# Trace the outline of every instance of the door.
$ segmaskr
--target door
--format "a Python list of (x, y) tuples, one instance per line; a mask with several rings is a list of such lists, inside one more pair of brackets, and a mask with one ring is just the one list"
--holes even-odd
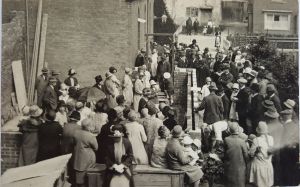
[(202, 9), (200, 10), (201, 14), (201, 17), (200, 15), (201, 19), (200, 21), (201, 23), (202, 24), (207, 24), (209, 20), (212, 20), (212, 9)]

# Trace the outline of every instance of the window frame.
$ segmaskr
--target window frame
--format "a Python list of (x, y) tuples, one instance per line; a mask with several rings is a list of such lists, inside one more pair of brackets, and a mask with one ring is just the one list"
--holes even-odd
[[(282, 31), (290, 31), (291, 29), (291, 13), (285, 12), (264, 12), (264, 30), (272, 30), (277, 31), (275, 30)], [(279, 26), (281, 24), (280, 17), (283, 16), (287, 16), (287, 28), (283, 28)], [(272, 23), (268, 23), (270, 22), (268, 19), (268, 15), (272, 15)], [(279, 20), (277, 21), (275, 21), (275, 16), (279, 16)], [(274, 25), (277, 25), (279, 27), (274, 27)]]
[(195, 7), (186, 7), (186, 16), (189, 17), (194, 18), (199, 17), (199, 8)]

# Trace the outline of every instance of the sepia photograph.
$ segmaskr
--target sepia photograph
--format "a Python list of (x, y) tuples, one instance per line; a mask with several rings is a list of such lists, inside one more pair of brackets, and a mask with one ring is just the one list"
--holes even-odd
[(1, 165), (0, 187), (287, 187), (300, 186), (299, 119), (299, 44), (298, 40), (299, 26), (299, 0), (1, 0), (1, 105)]

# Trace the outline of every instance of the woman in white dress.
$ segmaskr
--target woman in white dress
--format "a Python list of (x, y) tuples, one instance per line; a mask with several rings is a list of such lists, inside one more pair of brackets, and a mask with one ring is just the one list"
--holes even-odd
[(127, 106), (131, 106), (133, 102), (133, 85), (130, 75), (131, 77), (132, 71), (130, 68), (125, 68), (125, 73), (123, 83), (123, 95), (125, 99), (125, 102)]
[(249, 182), (253, 184), (258, 187), (270, 187), (273, 185), (274, 181), (274, 175), (273, 168), (271, 160), (272, 160), (272, 157), (270, 153), (272, 148), (274, 144), (274, 141), (272, 136), (268, 135), (268, 127), (266, 123), (264, 122), (259, 122), (258, 126), (256, 130), (258, 134), (258, 137), (253, 140), (253, 143), (250, 149), (250, 154), (253, 158), (250, 169), (250, 177)]

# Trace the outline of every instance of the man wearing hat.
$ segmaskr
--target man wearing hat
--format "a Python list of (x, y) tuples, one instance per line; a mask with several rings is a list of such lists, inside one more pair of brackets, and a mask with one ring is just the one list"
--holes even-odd
[(197, 86), (199, 87), (202, 87), (205, 83), (205, 79), (210, 76), (210, 72), (209, 67), (203, 60), (197, 59), (197, 63), (194, 64), (194, 68), (196, 69), (197, 82)]
[(222, 86), (218, 86), (218, 90), (216, 91), (216, 95), (217, 95), (221, 98), (223, 105), (224, 110), (223, 113), (223, 117), (226, 121), (227, 120), (229, 119), (229, 115), (231, 104), (229, 99), (226, 94), (225, 95), (224, 88)]
[(79, 88), (78, 79), (74, 76), (77, 74), (75, 70), (72, 68), (70, 70), (69, 68), (68, 75), (69, 77), (65, 79), (64, 83), (68, 86), (71, 87), (75, 87), (77, 89)]
[(162, 88), (163, 86), (163, 76), (165, 72), (169, 72), (170, 74), (171, 70), (171, 66), (166, 54), (164, 52), (161, 57), (161, 61), (158, 62), (157, 71), (157, 79), (159, 82), (160, 87)]
[(60, 93), (59, 91), (61, 83), (62, 83), (59, 78), (60, 72), (56, 70), (52, 70), (52, 74), (51, 72), (52, 78), (53, 76), (56, 80), (56, 86), (54, 86), (56, 92), (59, 97)]
[(236, 106), (236, 110), (238, 114), (239, 119), (239, 123), (241, 126), (241, 127), (245, 129), (245, 133), (248, 134), (249, 134), (247, 125), (246, 121), (247, 117), (247, 113), (248, 109), (247, 106), (249, 102), (249, 99), (250, 91), (248, 87), (246, 87), (247, 81), (247, 80), (243, 78), (239, 78), (238, 81), (240, 87), (240, 91), (238, 93), (236, 97), (237, 97)]
[(278, 113), (279, 111), (279, 114), (282, 110), (281, 106), (281, 102), (277, 94), (276, 93), (277, 91), (274, 85), (272, 84), (268, 84), (266, 89), (267, 95), (265, 99), (267, 99), (273, 102)]
[(215, 93), (218, 89), (216, 86), (215, 82), (211, 83), (210, 88), (209, 86), (210, 93), (211, 94), (206, 97), (205, 96), (201, 104), (198, 109), (199, 110), (204, 110), (204, 113), (203, 122), (208, 124), (212, 124), (223, 119), (223, 114), (224, 110), (222, 101), (220, 97), (215, 94)]
[(292, 118), (294, 122), (297, 122), (298, 120), (298, 116), (295, 111), (296, 102), (295, 101), (291, 99), (287, 99), (283, 104), (283, 110), (288, 109), (293, 111), (293, 116)]
[(42, 101), (45, 89), (47, 88), (48, 84), (48, 69), (44, 67), (42, 70), (42, 74), (37, 77), (35, 87), (37, 91), (37, 105), (40, 107), (42, 107)]
[(246, 166), (248, 158), (248, 152), (246, 142), (242, 139), (240, 137), (240, 128), (237, 122), (232, 122), (229, 126), (229, 127), (231, 134), (230, 136), (225, 138), (224, 142), (225, 146), (225, 154), (226, 156), (224, 162), (225, 168), (226, 186), (235, 187), (245, 187), (246, 181)]
[[(138, 111), (140, 113), (142, 112), (140, 111), (144, 108), (147, 108), (148, 102), (150, 102), (152, 101), (149, 101), (149, 97), (151, 96), (151, 89), (149, 88), (144, 88), (142, 92), (143, 92), (143, 96), (141, 98), (139, 102)], [(152, 103), (153, 105), (155, 104), (153, 103)]]
[(187, 62), (186, 55), (184, 50), (180, 50), (182, 51), (179, 51), (179, 56), (176, 61), (177, 66), (180, 68), (186, 68), (187, 66)]
[(227, 84), (233, 81), (233, 76), (229, 71), (230, 65), (226, 63), (225, 62), (222, 66), (223, 73), (221, 75), (218, 80), (218, 84), (219, 83), (224, 87), (226, 87)]
[(146, 56), (145, 58), (146, 53), (146, 49), (144, 48), (142, 48), (140, 52), (139, 54), (138, 52), (138, 54), (135, 61), (135, 67), (139, 67), (145, 64), (146, 62), (146, 58), (145, 60)]
[(250, 99), (249, 103), (250, 103), (248, 111), (248, 116), (250, 120), (252, 125), (251, 124), (252, 133), (254, 133), (259, 121), (262, 121), (264, 116), (263, 117), (264, 108), (262, 104), (264, 100), (264, 98), (263, 96), (259, 94), (259, 85), (255, 83), (250, 86), (251, 92)]
[(58, 98), (56, 90), (55, 92), (55, 87), (57, 84), (57, 79), (54, 77), (50, 77), (49, 79), (49, 83), (44, 93), (43, 98), (43, 109), (48, 110), (56, 110), (57, 108), (58, 102)]
[(290, 186), (297, 186), (299, 183), (299, 179), (300, 173), (299, 169), (297, 165), (299, 164), (299, 124), (293, 122), (292, 119), (292, 110), (285, 110), (281, 112), (280, 111), (281, 119), (284, 129), (282, 137), (282, 147), (280, 156), (281, 162), (281, 184), (279, 185)]

